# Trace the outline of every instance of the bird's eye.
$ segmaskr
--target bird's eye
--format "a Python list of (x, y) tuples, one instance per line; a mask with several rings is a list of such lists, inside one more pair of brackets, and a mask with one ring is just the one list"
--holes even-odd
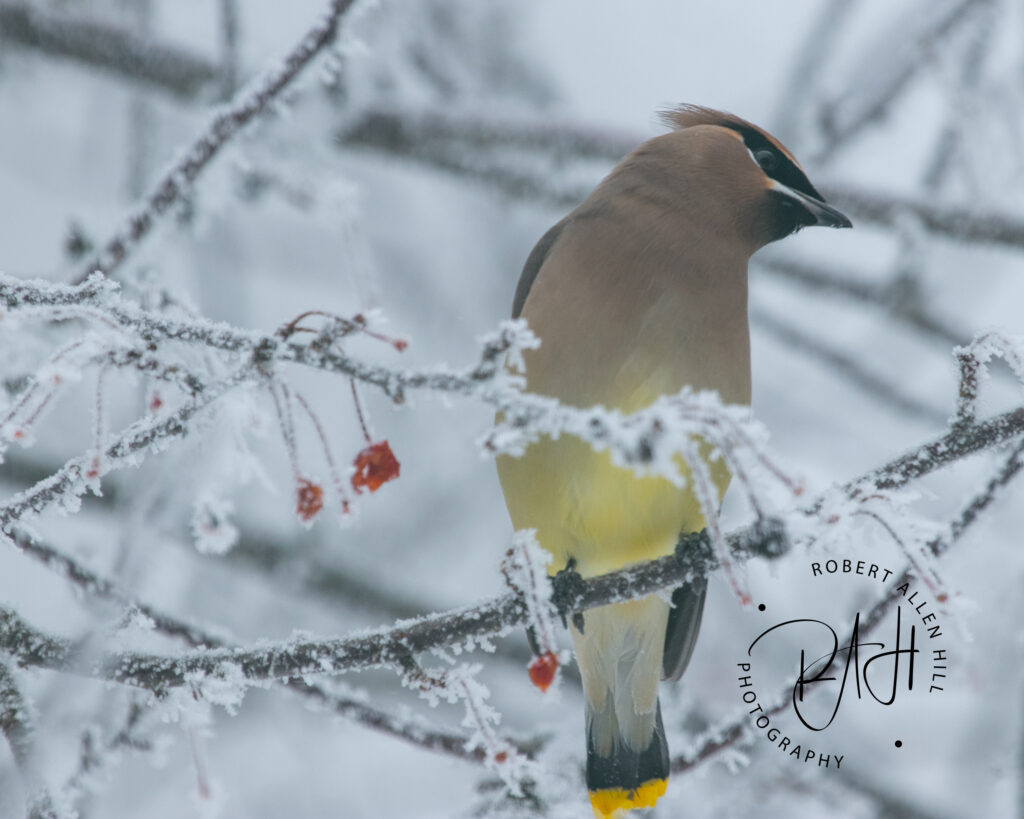
[(757, 163), (765, 173), (770, 175), (778, 166), (778, 158), (774, 152), (768, 149), (762, 149), (754, 152), (754, 158)]

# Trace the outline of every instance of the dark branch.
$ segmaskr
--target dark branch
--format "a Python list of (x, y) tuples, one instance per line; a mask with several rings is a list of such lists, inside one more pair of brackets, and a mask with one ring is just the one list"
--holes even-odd
[(891, 194), (883, 194), (839, 183), (821, 185), (822, 192), (856, 220), (896, 229), (901, 218), (908, 215), (918, 220), (924, 228), (942, 237), (959, 241), (1003, 245), (1019, 249), (1024, 248), (1024, 220), (1008, 214), (994, 211), (986, 212), (974, 208), (940, 205), (927, 201)]
[(6, 739), (23, 782), (26, 798), (26, 812), (29, 819), (55, 819), (58, 815), (53, 807), (53, 803), (37, 764), (37, 759), (34, 744), (34, 731), (29, 709), (8, 667), (0, 660), (0, 731)]
[(0, 40), (19, 46), (105, 70), (125, 79), (159, 88), (175, 96), (190, 99), (195, 98), (217, 75), (217, 70), (210, 62), (185, 50), (140, 37), (127, 30), (103, 22), (65, 13), (55, 14), (45, 10), (38, 4), (0, 0)]
[(880, 489), (892, 489), (901, 487), (914, 480), (975, 452), (998, 445), (1024, 433), (1024, 406), (981, 422), (953, 429), (943, 437), (918, 447), (868, 474), (863, 481)]

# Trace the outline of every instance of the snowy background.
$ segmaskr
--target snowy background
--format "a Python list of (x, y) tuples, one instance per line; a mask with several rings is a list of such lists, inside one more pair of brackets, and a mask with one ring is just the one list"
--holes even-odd
[[(635, 144), (660, 132), (657, 111), (685, 101), (728, 110), (774, 131), (797, 156), (820, 189), (855, 221), (854, 231), (808, 231), (765, 250), (750, 265), (755, 416), (771, 433), (770, 457), (817, 495), (944, 434), (956, 407), (959, 375), (952, 348), (987, 330), (1024, 334), (1024, 8), (1007, 0), (719, 2), (494, 2), (355, 3), (334, 41), (223, 150), (115, 272), (125, 298), (176, 318), (201, 317), (268, 334), (306, 310), (372, 315), (375, 330), (410, 342), (404, 353), (367, 336), (345, 340), (346, 354), (393, 369), (470, 368), (479, 360), (479, 338), (507, 318), (518, 273), (533, 244)], [(125, 599), (144, 602), (242, 646), (307, 634), (335, 637), (506, 593), (499, 565), (513, 536), (492, 463), (477, 444), (493, 422), (493, 407), (477, 399), (412, 390), (401, 406), (367, 384), (358, 389), (372, 440), (388, 439), (402, 474), (373, 494), (346, 492), (354, 510), (344, 517), (315, 427), (293, 401), (297, 470), (324, 486), (324, 509), (309, 528), (297, 519), (293, 457), (271, 393), (256, 382), (225, 397), (183, 437), (136, 466), (110, 471), (73, 515), (51, 508), (25, 522), (39, 540), (116, 584), (127, 596), (111, 603), (5, 541), (0, 550), (0, 605), (40, 631), (74, 640), (81, 654), (130, 648), (174, 655), (188, 646), (153, 629)], [(109, 817), (444, 817), (488, 815), (587, 817), (581, 691), (573, 668), (545, 695), (529, 684), (527, 644), (520, 630), (469, 656), (501, 719), (498, 734), (539, 743), (534, 801), (509, 800), (494, 770), (336, 716), (278, 685), (148, 692), (35, 667), (0, 651), (31, 736), (31, 765), (0, 746), (0, 816), (22, 816), (33, 776), (51, 795), (37, 814)], [(326, 1), (0, 0), (0, 274), (70, 283), (201, 131), (219, 105), (236, 105), (325, 14)], [(847, 758), (840, 772), (795, 762), (754, 732), (675, 777), (653, 816), (1021, 817), (1024, 719), (1021, 662), (1023, 494), (1011, 483), (933, 567), (951, 598), (942, 617), (952, 668), (941, 702), (915, 695), (891, 710), (860, 708), (826, 735)], [(37, 416), (16, 408), (33, 375), (90, 320), (0, 311), (0, 432), (11, 442), (0, 469), (2, 505), (84, 453), (148, 413), (156, 387), (173, 409), (183, 398), (170, 387), (84, 363)], [(743, 713), (733, 670), (760, 621), (715, 574), (695, 659), (681, 684), (661, 694), (673, 753), (688, 754)], [(844, 622), (881, 592), (852, 583), (808, 584), (807, 562), (853, 555), (901, 571), (908, 558), (875, 526), (856, 521), (770, 565), (752, 561), (746, 582), (756, 605)], [(887, 497), (902, 538), (941, 536), (1007, 457), (992, 446)], [(386, 669), (306, 679), (404, 722), (464, 733), (464, 702), (431, 704)], [(280, 375), (316, 412), (341, 473), (365, 445), (347, 377), (291, 366)], [(1023, 403), (1011, 369), (996, 363), (981, 387), (980, 418), (1005, 412)], [(213, 353), (190, 349), (181, 358), (214, 380), (230, 371)], [(724, 528), (741, 525), (749, 512), (730, 495)]]

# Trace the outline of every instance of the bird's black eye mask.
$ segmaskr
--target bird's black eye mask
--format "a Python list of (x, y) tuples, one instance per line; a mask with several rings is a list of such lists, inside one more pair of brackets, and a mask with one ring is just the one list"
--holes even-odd
[(824, 201), (822, 195), (817, 191), (803, 172), (782, 150), (761, 132), (755, 129), (730, 124), (726, 126), (738, 133), (755, 161), (768, 177), (777, 181), (792, 189), (812, 197), (820, 201)]

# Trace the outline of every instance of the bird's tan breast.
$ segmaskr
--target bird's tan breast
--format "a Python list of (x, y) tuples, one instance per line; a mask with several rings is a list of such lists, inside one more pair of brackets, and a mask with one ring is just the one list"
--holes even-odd
[[(748, 403), (750, 394), (749, 345), (746, 311), (745, 258), (733, 269), (711, 269), (701, 247), (687, 247), (666, 223), (635, 227), (608, 219), (572, 226), (564, 232), (533, 284), (522, 313), (541, 340), (540, 348), (525, 355), (528, 388), (580, 407), (599, 404), (632, 413), (662, 396), (678, 393), (684, 386), (718, 390), (727, 402)], [(554, 570), (562, 567), (569, 556), (575, 557), (586, 575), (664, 554), (671, 549), (679, 532), (703, 527), (705, 520), (692, 493), (658, 477), (639, 478), (631, 471), (614, 466), (607, 453), (595, 453), (587, 443), (565, 436), (532, 445), (522, 459), (499, 458), (499, 471), (515, 528), (536, 528), (542, 544), (555, 554)], [(714, 478), (722, 493), (728, 483), (728, 473), (716, 466)]]
[(542, 342), (540, 348), (526, 355), (529, 388), (579, 406), (601, 404), (630, 412), (646, 406), (661, 395), (676, 393), (685, 386), (717, 390), (728, 403), (750, 403), (749, 331), (747, 317), (746, 257), (714, 253), (714, 241), (689, 241), (686, 232), (666, 217), (651, 224), (636, 224), (609, 219), (574, 225), (567, 229), (535, 281), (522, 313)]

